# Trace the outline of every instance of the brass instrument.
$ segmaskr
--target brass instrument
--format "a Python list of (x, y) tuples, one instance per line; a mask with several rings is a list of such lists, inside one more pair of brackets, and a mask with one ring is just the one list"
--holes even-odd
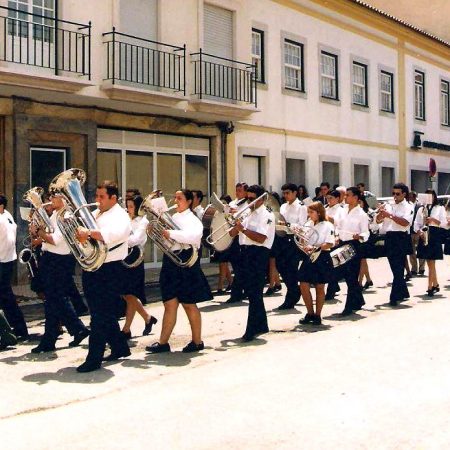
[[(198, 258), (198, 251), (194, 246), (185, 244), (179, 244), (175, 240), (165, 238), (163, 234), (164, 230), (180, 230), (173, 220), (169, 212), (176, 208), (176, 204), (168, 209), (161, 190), (155, 190), (146, 197), (140, 207), (138, 213), (139, 217), (146, 215), (149, 222), (147, 229), (147, 235), (170, 260), (180, 267), (187, 268), (192, 267), (196, 262)], [(191, 250), (191, 255), (185, 260), (180, 257), (180, 252), (172, 249), (175, 244), (181, 245), (182, 250)], [(154, 205), (156, 199), (162, 199), (161, 203), (166, 205), (160, 211)]]
[(145, 254), (144, 253), (144, 249), (142, 246), (136, 245), (134, 246), (129, 248), (127, 257), (123, 260), (122, 259), (122, 264), (127, 268), (133, 268), (137, 267), (141, 264), (144, 259)]
[(317, 230), (310, 226), (306, 225), (300, 226), (294, 226), (290, 228), (294, 235), (294, 240), (298, 248), (304, 253), (308, 256), (311, 262), (315, 262), (319, 256), (321, 252), (320, 246), (315, 245), (319, 236)]
[(429, 242), (429, 227), (426, 223), (426, 220), (429, 216), (429, 212), (426, 204), (425, 206), (424, 204), (422, 213), (423, 215), (423, 224), (424, 224), (421, 229), (421, 237), (424, 246), (428, 246)]
[(76, 237), (77, 228), (82, 227), (92, 230), (97, 230), (96, 222), (89, 208), (93, 206), (97, 206), (97, 203), (87, 203), (81, 189), (86, 179), (86, 175), (84, 171), (76, 168), (72, 168), (61, 173), (54, 178), (49, 186), (49, 191), (54, 195), (59, 195), (63, 197), (64, 203), (64, 207), (57, 211), (57, 224), (62, 234), (72, 253), (82, 268), (87, 271), (94, 271), (98, 270), (106, 259), (108, 249), (105, 243), (89, 237), (85, 243), (81, 243)]

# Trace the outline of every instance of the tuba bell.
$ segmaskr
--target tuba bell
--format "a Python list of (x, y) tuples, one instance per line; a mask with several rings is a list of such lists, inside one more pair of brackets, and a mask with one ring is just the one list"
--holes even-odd
[(89, 208), (93, 206), (97, 206), (97, 203), (87, 203), (81, 189), (86, 179), (86, 175), (84, 171), (76, 168), (72, 168), (61, 173), (54, 178), (49, 186), (49, 191), (54, 195), (59, 195), (63, 197), (64, 203), (64, 207), (57, 212), (57, 223), (60, 230), (73, 255), (81, 266), (86, 271), (94, 271), (98, 270), (106, 259), (108, 249), (105, 243), (94, 239), (90, 238), (83, 244), (76, 239), (76, 234), (78, 227), (83, 227), (93, 231), (97, 229), (95, 220)]
[(43, 203), (42, 198), (44, 191), (43, 187), (33, 187), (25, 193), (22, 197), (23, 201), (30, 203), (32, 207), (29, 219), (30, 224), (33, 224), (37, 227), (43, 229), (47, 233), (53, 233), (54, 230), (49, 217), (44, 207), (51, 204), (51, 202)]
[[(186, 259), (181, 258), (178, 251), (171, 250), (176, 241), (172, 239), (166, 239), (162, 232), (166, 230), (179, 230), (179, 228), (172, 219), (169, 211), (177, 207), (175, 205), (168, 209), (161, 190), (155, 190), (146, 197), (139, 209), (138, 214), (140, 216), (146, 215), (149, 222), (147, 229), (147, 235), (170, 260), (180, 267), (187, 268), (192, 267), (196, 262), (198, 258), (198, 251), (194, 246), (185, 244), (180, 244), (183, 250), (191, 250), (190, 256)], [(156, 209), (154, 200), (161, 203), (161, 208)]]

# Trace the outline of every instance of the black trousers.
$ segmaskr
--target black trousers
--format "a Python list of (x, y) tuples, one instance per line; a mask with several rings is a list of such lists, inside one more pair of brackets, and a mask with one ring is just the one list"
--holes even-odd
[(17, 303), (16, 298), (12, 290), (11, 283), (12, 278), (14, 261), (10, 261), (12, 262), (0, 263), (0, 307), (3, 311), (7, 320), (17, 336), (27, 336), (28, 334), (27, 326), (22, 312)]
[(241, 246), (239, 244), (239, 238), (235, 237), (229, 251), (229, 260), (232, 266), (234, 275), (231, 291), (231, 298), (235, 300), (240, 300), (245, 297), (244, 292), (244, 285), (242, 271), (243, 262), (242, 264)]
[(263, 293), (265, 282), (266, 270), (269, 258), (270, 250), (264, 247), (250, 245), (252, 246), (241, 246), (242, 265), (241, 270), (242, 278), (245, 284), (245, 291), (249, 299), (249, 307), (247, 324), (245, 334), (251, 336), (260, 333), (264, 333), (268, 331), (268, 326), (267, 317), (263, 300)]
[(89, 350), (86, 360), (95, 364), (101, 363), (104, 354), (106, 343), (109, 344), (113, 353), (125, 353), (128, 348), (127, 342), (123, 333), (121, 333), (117, 317), (119, 310), (123, 303), (120, 296), (122, 294), (124, 282), (123, 278), (124, 274), (124, 269), (120, 260), (108, 263), (104, 263), (96, 272), (91, 272), (83, 271), (82, 277), (83, 287), (90, 311), (91, 317), (91, 331), (89, 339)]
[(60, 321), (64, 325), (73, 337), (86, 329), (86, 328), (79, 318), (70, 300), (70, 296), (73, 288), (73, 275), (75, 263), (75, 258), (71, 255), (60, 255), (45, 251), (40, 260), (40, 271), (42, 279), (45, 297), (45, 330), (41, 342), (50, 345), (54, 345), (58, 337)]
[(404, 262), (410, 246), (409, 240), (411, 236), (406, 232), (386, 232), (386, 241), (385, 241), (387, 256), (391, 270), (393, 274), (393, 281), (390, 296), (390, 301), (400, 301), (409, 297), (409, 293), (406, 282), (404, 278)]
[(275, 256), (276, 266), (287, 288), (287, 292), (285, 298), (284, 303), (290, 306), (293, 306), (298, 303), (301, 295), (298, 282), (298, 266), (302, 256), (300, 251), (294, 241), (293, 237), (290, 236), (279, 239), (277, 251)]

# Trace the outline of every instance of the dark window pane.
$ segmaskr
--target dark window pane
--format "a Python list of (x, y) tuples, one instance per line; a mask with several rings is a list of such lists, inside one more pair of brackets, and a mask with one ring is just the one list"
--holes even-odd
[(31, 187), (38, 186), (43, 187), (46, 191), (50, 182), (55, 176), (66, 169), (65, 164), (65, 158), (66, 150), (55, 150), (33, 149), (31, 151)]

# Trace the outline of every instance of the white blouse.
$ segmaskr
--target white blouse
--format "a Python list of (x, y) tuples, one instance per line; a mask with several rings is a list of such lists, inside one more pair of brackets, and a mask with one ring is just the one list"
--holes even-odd
[[(434, 205), (431, 209), (428, 216), (429, 217), (439, 220), (439, 225), (434, 223), (430, 223), (429, 226), (446, 228), (447, 224), (447, 220), (446, 213), (444, 206), (438, 205)], [(421, 228), (425, 226), (424, 215), (424, 206), (418, 210), (414, 224), (414, 232), (418, 232)]]
[(144, 247), (147, 241), (147, 227), (149, 223), (147, 217), (143, 216), (139, 216), (134, 218), (131, 222), (131, 234), (128, 240), (128, 246), (129, 248), (133, 247), (137, 245), (141, 247)]
[(178, 242), (172, 248), (172, 250), (180, 250), (184, 247), (179, 244), (187, 244), (199, 248), (201, 244), (201, 240), (203, 233), (203, 224), (193, 212), (189, 209), (188, 209), (180, 213), (173, 214), (172, 219), (176, 225), (181, 229), (177, 230), (170, 230), (169, 232), (170, 238)]
[(54, 232), (50, 234), (53, 239), (54, 244), (52, 244), (45, 242), (42, 243), (42, 250), (52, 253), (62, 255), (67, 255), (71, 252), (69, 247), (64, 238), (57, 224), (57, 217), (58, 211), (55, 209), (50, 217), (50, 222), (52, 225)]

